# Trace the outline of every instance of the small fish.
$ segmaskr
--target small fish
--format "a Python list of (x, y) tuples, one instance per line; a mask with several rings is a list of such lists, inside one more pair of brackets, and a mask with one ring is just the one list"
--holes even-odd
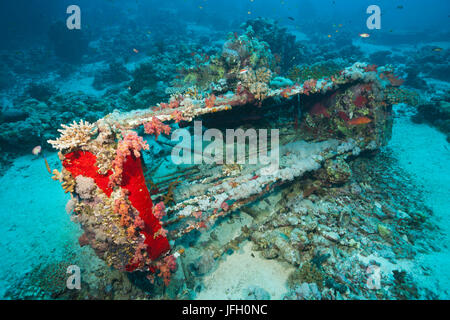
[(363, 33), (358, 35), (363, 38), (367, 38), (371, 36), (367, 33)]
[(32, 154), (35, 155), (39, 155), (42, 149), (40, 145), (37, 146), (32, 149)]
[(402, 9), (405, 7), (403, 5), (399, 5), (398, 4), (397, 9)]
[(358, 125), (367, 124), (371, 122), (372, 122), (372, 120), (368, 118), (363, 116), (364, 117), (360, 117), (353, 119), (349, 120), (347, 123), (351, 125)]
[(248, 71), (248, 69), (242, 69), (238, 72), (241, 74), (247, 73)]
[(333, 36), (330, 34), (328, 34), (327, 37), (330, 38)]
[(46, 158), (44, 157), (45, 164), (48, 172), (50, 173), (48, 174), (52, 174), (49, 163), (48, 162)]
[(133, 48), (133, 52), (138, 53), (140, 52), (135, 48)]
[(436, 47), (432, 49), (432, 51), (437, 52), (441, 52), (443, 49), (439, 47)]
[(289, 19), (293, 21), (296, 20), (294, 18), (289, 16), (288, 19)]

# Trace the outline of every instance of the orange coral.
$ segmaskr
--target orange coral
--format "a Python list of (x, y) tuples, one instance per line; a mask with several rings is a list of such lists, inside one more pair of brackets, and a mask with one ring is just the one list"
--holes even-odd
[(211, 96), (210, 94), (210, 97), (205, 99), (205, 105), (207, 108), (211, 108), (215, 106), (216, 97), (213, 93)]

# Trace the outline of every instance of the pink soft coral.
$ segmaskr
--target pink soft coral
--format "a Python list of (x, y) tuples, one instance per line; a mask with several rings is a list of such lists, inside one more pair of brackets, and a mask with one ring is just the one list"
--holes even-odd
[(142, 149), (146, 150), (150, 149), (147, 143), (133, 131), (128, 131), (121, 141), (119, 141), (116, 153), (116, 156), (112, 163), (113, 172), (110, 177), (110, 187), (121, 184), (123, 169), (123, 165), (126, 159), (126, 157), (132, 155), (137, 158), (141, 156), (140, 152)]
[(153, 236), (154, 238), (155, 239), (161, 236), (166, 238), (168, 231), (162, 227), (157, 231), (155, 232)]
[(177, 110), (172, 113), (171, 112), (171, 116), (175, 121), (177, 123), (183, 120), (182, 113), (179, 111)]
[(134, 222), (134, 227), (135, 227), (142, 230), (143, 229), (145, 228), (145, 223), (143, 219), (138, 216), (136, 216)]
[(216, 97), (213, 93), (210, 97), (205, 99), (205, 105), (207, 108), (211, 108), (215, 106)]
[(136, 250), (131, 262), (133, 264), (138, 264), (139, 266), (143, 266), (146, 262), (146, 252), (147, 246), (145, 243), (141, 242), (137, 245)]
[(197, 212), (193, 212), (193, 216), (198, 219), (200, 219), (202, 216), (202, 211), (195, 211)]
[(309, 95), (310, 91), (311, 91), (316, 88), (317, 82), (317, 80), (313, 79), (309, 79), (311, 80), (306, 80), (303, 85), (304, 94)]
[(153, 209), (153, 215), (159, 220), (161, 220), (166, 214), (166, 209), (164, 203), (165, 202), (159, 202), (158, 204), (154, 205), (152, 211)]
[(127, 227), (130, 225), (132, 219), (131, 218), (129, 214), (130, 206), (127, 202), (126, 200), (121, 198), (122, 199), (116, 199), (114, 203), (114, 212), (120, 214), (121, 217), (120, 224)]
[(169, 255), (164, 258), (163, 261), (159, 261), (157, 264), (157, 267), (159, 270), (158, 276), (162, 278), (166, 286), (168, 286), (170, 282), (171, 276), (171, 272), (175, 271), (177, 267), (176, 259), (173, 255)]
[(150, 134), (154, 134), (155, 136), (155, 140), (157, 140), (158, 136), (162, 133), (166, 134), (166, 135), (170, 134), (170, 126), (163, 124), (157, 117), (153, 117), (152, 120), (144, 124), (144, 129), (145, 133)]
[(175, 100), (170, 101), (170, 103), (160, 103), (160, 108), (163, 109), (174, 109), (179, 107), (180, 103), (179, 101), (175, 99)]
[(169, 104), (169, 107), (173, 109), (178, 108), (180, 104), (180, 102), (179, 101), (175, 99), (176, 100), (172, 100)]

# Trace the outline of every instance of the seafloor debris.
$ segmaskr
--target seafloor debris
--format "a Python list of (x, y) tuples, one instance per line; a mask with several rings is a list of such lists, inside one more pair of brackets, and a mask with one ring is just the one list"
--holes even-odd
[[(243, 39), (235, 37), (224, 46), (225, 56), (220, 60), (234, 66), (228, 70), (228, 85), (235, 84), (234, 91), (218, 96), (211, 92), (175, 94), (168, 103), (160, 103), (157, 107), (125, 113), (114, 112), (92, 124), (82, 122), (63, 127), (61, 138), (48, 142), (61, 151), (63, 170), (55, 173), (55, 178), (63, 182), (64, 189), (72, 194), (77, 203), (74, 207), (74, 218), (85, 229), (81, 241), (89, 244), (102, 259), (119, 270), (148, 272), (149, 280), (154, 281), (155, 274), (168, 283), (172, 272), (176, 269), (176, 262), (179, 252), (173, 250), (174, 245), (192, 231), (209, 229), (220, 218), (270, 193), (280, 186), (297, 181), (310, 172), (325, 168), (324, 184), (339, 185), (348, 180), (351, 172), (344, 159), (357, 156), (362, 152), (375, 150), (386, 143), (390, 136), (392, 121), (391, 105), (384, 94), (387, 89), (398, 86), (400, 81), (386, 68), (370, 68), (367, 64), (357, 63), (328, 78), (306, 80), (303, 84), (270, 87), (271, 71), (268, 67), (272, 63), (262, 56), (260, 60), (254, 55), (265, 47), (256, 41), (246, 40), (248, 47), (242, 48)], [(277, 167), (264, 164), (239, 164), (239, 169), (203, 162), (180, 168), (167, 160), (162, 161), (163, 165), (173, 168), (170, 176), (158, 174), (150, 177), (157, 188), (151, 194), (147, 187), (143, 167), (152, 168), (151, 172), (157, 172), (161, 162), (145, 160), (148, 145), (134, 130), (143, 126), (146, 133), (153, 135), (168, 134), (180, 121), (186, 127), (193, 119), (202, 119), (204, 128), (237, 129), (249, 124), (266, 129), (279, 129), (280, 148)], [(267, 246), (276, 245), (281, 251), (277, 253), (296, 264), (300, 262), (299, 257), (292, 253), (289, 242), (280, 243), (278, 237), (274, 244), (267, 238)], [(309, 195), (318, 191), (322, 186), (316, 185), (303, 189), (303, 195)], [(258, 68), (241, 70), (244, 62), (238, 59), (248, 59), (245, 63)], [(327, 239), (339, 239), (334, 233), (328, 232)], [(260, 147), (257, 152), (267, 152), (267, 145), (265, 149)], [(229, 248), (236, 248), (236, 243), (230, 243)], [(255, 52), (252, 45), (258, 48)]]

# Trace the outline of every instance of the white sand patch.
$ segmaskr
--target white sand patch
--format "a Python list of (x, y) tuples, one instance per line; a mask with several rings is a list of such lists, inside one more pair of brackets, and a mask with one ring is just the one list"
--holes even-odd
[(97, 90), (92, 86), (94, 81), (95, 75), (98, 72), (102, 69), (108, 67), (102, 62), (86, 64), (80, 67), (72, 76), (67, 79), (53, 79), (59, 83), (58, 90), (59, 88), (60, 93), (80, 92), (86, 95), (92, 95), (98, 97), (102, 96), (106, 91), (108, 89)]
[[(412, 273), (422, 285), (432, 288), (440, 294), (442, 299), (448, 299), (450, 295), (450, 250), (447, 244), (450, 237), (450, 156), (449, 145), (446, 141), (446, 136), (434, 128), (424, 124), (414, 124), (407, 118), (396, 118), (393, 130), (393, 135), (390, 145), (402, 168), (407, 171), (418, 185), (423, 185), (426, 191), (423, 195), (425, 202), (433, 211), (436, 222), (446, 236), (446, 240), (441, 243), (441, 251), (419, 255), (414, 259), (417, 266), (416, 271)], [(420, 272), (423, 268), (431, 270), (431, 276), (425, 276)]]
[(251, 242), (245, 242), (239, 251), (225, 258), (214, 272), (204, 277), (204, 289), (200, 292), (196, 298), (197, 300), (212, 299), (224, 300), (233, 299), (243, 300), (244, 289), (252, 285), (257, 286), (267, 291), (270, 295), (272, 300), (279, 300), (287, 291), (286, 282), (289, 275), (295, 269), (291, 265), (274, 260), (270, 260), (260, 257), (259, 253), (251, 250)]
[[(7, 286), (31, 270), (35, 265), (50, 263), (64, 258), (68, 252), (79, 248), (77, 239), (81, 232), (78, 226), (70, 221), (70, 217), (65, 212), (65, 205), (69, 197), (63, 190), (60, 183), (51, 179), (51, 175), (47, 171), (43, 159), (31, 155), (18, 158), (11, 167), (0, 180), (0, 235), (0, 298), (4, 295)], [(55, 153), (47, 157), (52, 169), (56, 168), (60, 169), (60, 163)]]

